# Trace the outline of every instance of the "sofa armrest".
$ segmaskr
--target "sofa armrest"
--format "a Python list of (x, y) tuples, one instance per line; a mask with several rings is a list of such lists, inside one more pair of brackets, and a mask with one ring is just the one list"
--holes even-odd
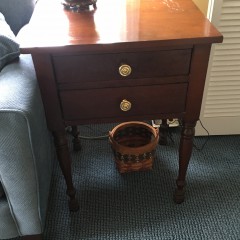
[[(49, 131), (47, 129), (44, 111), (32, 61), (31, 55), (20, 55), (19, 59), (8, 65), (1, 71), (0, 76), (0, 176), (0, 180), (4, 189), (12, 217), (16, 225), (17, 231), (20, 236), (25, 235), (32, 235), (41, 233), (43, 230), (44, 221), (46, 214), (48, 196), (50, 185), (54, 153), (52, 141)], [(4, 218), (0, 211), (0, 219)], [(1, 222), (0, 224), (0, 239), (1, 237)]]
[(29, 99), (33, 93), (32, 89), (37, 87), (36, 77), (31, 55), (19, 55), (21, 56), (12, 62), (12, 63), (5, 66), (0, 73), (0, 109), (24, 109), (26, 104), (29, 102)]
[[(20, 235), (27, 235), (42, 232), (42, 224), (38, 206), (39, 198), (37, 189), (39, 189), (38, 182), (37, 170), (35, 165), (37, 160), (33, 161), (34, 153), (31, 144), (28, 128), (29, 128), (29, 124), (23, 113), (15, 111), (17, 112), (0, 112), (0, 127), (1, 131), (0, 144), (0, 174), (1, 180), (12, 216), (17, 227), (17, 229)], [(33, 232), (29, 232), (30, 228)]]

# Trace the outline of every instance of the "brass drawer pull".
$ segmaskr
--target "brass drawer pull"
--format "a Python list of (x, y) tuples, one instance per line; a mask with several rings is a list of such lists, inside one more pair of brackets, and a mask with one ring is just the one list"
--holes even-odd
[(131, 74), (132, 70), (130, 66), (126, 64), (122, 64), (119, 68), (119, 74), (124, 77), (129, 76)]
[(125, 99), (121, 101), (123, 102), (120, 103), (120, 109), (123, 111), (129, 111), (131, 108), (131, 102), (129, 102), (129, 101)]

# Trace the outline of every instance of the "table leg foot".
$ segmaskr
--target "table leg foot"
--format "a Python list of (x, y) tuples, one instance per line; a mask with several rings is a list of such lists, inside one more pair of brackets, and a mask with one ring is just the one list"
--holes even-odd
[(185, 183), (183, 182), (177, 181), (177, 189), (175, 190), (174, 197), (173, 199), (175, 203), (180, 204), (184, 202), (185, 196)]
[(68, 203), (69, 209), (71, 212), (75, 212), (79, 210), (79, 204), (75, 197), (76, 192), (75, 188), (73, 192), (72, 190), (67, 190), (67, 194), (69, 197), (70, 198)]
[(180, 190), (176, 190), (175, 195), (174, 193), (174, 198), (173, 199), (176, 204), (180, 204), (184, 202), (184, 197), (185, 199), (184, 193), (179, 191)]
[(179, 204), (183, 202), (184, 200), (185, 190), (186, 180), (185, 182), (187, 170), (192, 152), (193, 144), (193, 138), (195, 134), (195, 128), (196, 122), (190, 123), (185, 123), (184, 121), (183, 125), (179, 149), (179, 169), (177, 181), (176, 180), (177, 187), (176, 191), (174, 195), (174, 201)]

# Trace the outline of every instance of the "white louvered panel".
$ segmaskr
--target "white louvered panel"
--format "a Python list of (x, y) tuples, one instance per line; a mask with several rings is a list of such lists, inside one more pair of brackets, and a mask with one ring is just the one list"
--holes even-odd
[(220, 53), (215, 55), (215, 61), (220, 61), (218, 62), (222, 61), (226, 62), (227, 60), (228, 64), (231, 64), (233, 60), (234, 61), (240, 61), (240, 49), (238, 54), (235, 50), (235, 52), (231, 54), (226, 56), (226, 53), (221, 54), (221, 51)]
[(235, 86), (239, 83), (238, 82), (237, 76), (235, 76), (235, 80), (231, 75), (231, 79), (229, 76), (229, 79), (227, 83), (226, 82), (224, 78), (221, 78), (219, 82), (218, 80), (218, 78), (215, 82), (213, 78), (211, 82), (211, 84), (210, 82), (209, 87), (224, 87), (224, 89), (225, 89), (230, 86)]
[[(212, 49), (203, 100), (200, 118), (205, 126), (212, 135), (233, 134), (240, 134), (240, 0), (217, 0), (213, 9), (212, 21), (224, 37), (223, 43), (214, 45)], [(205, 133), (198, 124), (196, 130), (196, 135), (205, 135)]]
[(235, 13), (239, 14), (240, 7), (226, 7), (222, 10), (222, 14), (227, 14), (228, 13), (233, 14), (237, 14)]
[(221, 54), (228, 55), (226, 51), (229, 51), (229, 54), (239, 54), (240, 50), (239, 45), (238, 43), (234, 44), (230, 44), (222, 43), (221, 49), (219, 45), (215, 46), (215, 50), (221, 50), (219, 51), (218, 51), (214, 54), (217, 55)]
[[(239, 31), (232, 32), (234, 31), (224, 31), (224, 29), (222, 28), (223, 30), (220, 31), (224, 34), (225, 38), (225, 40), (229, 40), (230, 39), (231, 41), (232, 37), (238, 44), (238, 40), (240, 43), (240, 34), (239, 30), (240, 32), (240, 26), (238, 30)], [(236, 28), (238, 27), (234, 27), (232, 28)], [(226, 41), (225, 42), (226, 44)]]
[(210, 85), (214, 83), (214, 82), (218, 82), (220, 85), (222, 81), (223, 83), (224, 81), (225, 86), (227, 84), (230, 84), (231, 81), (239, 81), (239, 78), (240, 72), (239, 70), (238, 75), (232, 75), (232, 76), (228, 74), (228, 82), (226, 83), (226, 76), (222, 74), (220, 75), (218, 75), (212, 76)]
[(239, 19), (237, 15), (238, 14), (226, 13), (227, 14), (223, 13), (222, 16), (219, 26), (219, 27), (224, 26), (226, 26), (226, 24), (231, 23), (233, 23), (235, 26), (239, 21)]
[[(235, 55), (234, 58), (236, 59), (232, 59), (230, 60), (230, 59), (231, 55), (228, 55), (228, 58), (229, 60), (218, 60), (214, 59), (215, 61), (213, 63), (212, 68), (213, 66), (213, 71), (225, 71), (229, 69), (234, 70), (239, 70), (240, 62), (237, 55), (237, 59)], [(225, 66), (226, 68), (226, 69), (224, 68)]]
[(213, 77), (214, 78), (216, 82), (216, 79), (219, 79), (216, 77), (225, 77), (225, 81), (228, 81), (227, 76), (232, 77), (232, 76), (236, 76), (239, 77), (240, 73), (240, 69), (239, 71), (235, 71), (225, 72), (219, 71), (221, 72), (217, 71), (212, 73), (213, 74), (211, 78), (211, 81)]
[[(225, 39), (223, 45), (225, 45), (226, 48), (228, 44), (240, 44), (240, 38), (236, 37), (232, 36), (234, 37), (229, 37), (231, 38), (227, 37)], [(224, 33), (223, 34), (224, 36)]]
[(226, 8), (231, 8), (240, 7), (240, 5), (239, 0), (224, 0), (222, 4), (222, 9), (224, 10)]

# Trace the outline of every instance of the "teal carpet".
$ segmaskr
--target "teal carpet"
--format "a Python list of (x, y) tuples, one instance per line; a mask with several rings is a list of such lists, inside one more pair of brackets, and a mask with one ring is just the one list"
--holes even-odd
[[(92, 140), (82, 139), (82, 152), (72, 152), (73, 179), (77, 192), (77, 198), (80, 204), (80, 210), (75, 213), (69, 213), (67, 203), (66, 190), (63, 178), (57, 163), (54, 171), (44, 237), (47, 240), (154, 240), (158, 239), (165, 240), (236, 240), (240, 239), (240, 136), (211, 136), (202, 151), (194, 149), (188, 172), (186, 198), (184, 204), (176, 205), (172, 199), (178, 167), (178, 150), (179, 136), (178, 131), (173, 130), (172, 138), (167, 146), (158, 146), (153, 170), (146, 172), (138, 172), (121, 175), (116, 170), (110, 146), (107, 140)], [(81, 126), (81, 135), (88, 136), (97, 136), (106, 134), (114, 125), (107, 124), (105, 125)], [(207, 137), (196, 137), (194, 142), (197, 147), (201, 147)], [(70, 148), (72, 148), (70, 140)]]

